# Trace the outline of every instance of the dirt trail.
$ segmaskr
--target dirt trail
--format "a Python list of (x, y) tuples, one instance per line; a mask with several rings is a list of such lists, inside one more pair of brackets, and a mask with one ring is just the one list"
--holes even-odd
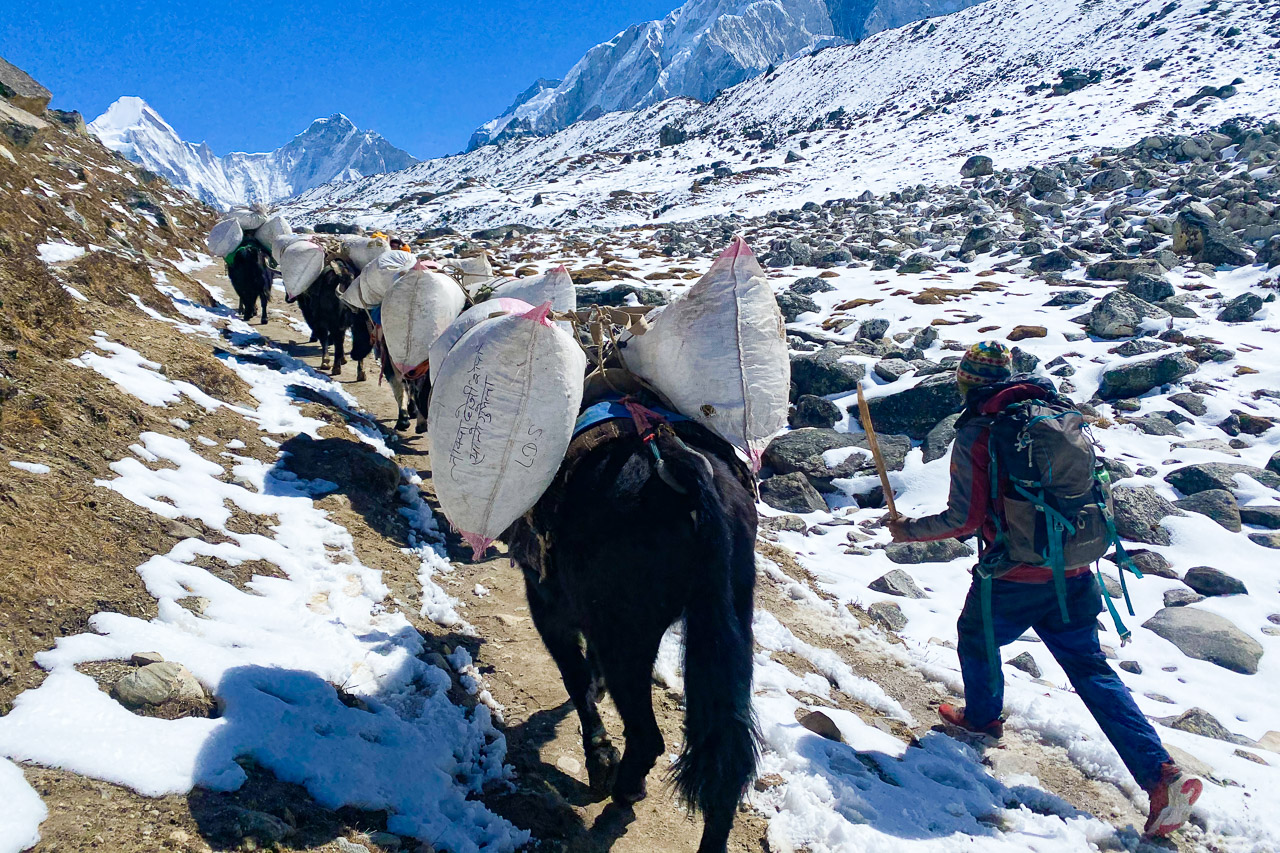
[[(478, 630), (478, 639), (451, 634), (418, 615), (420, 588), (415, 571), (377, 531), (354, 515), (339, 514), (338, 522), (349, 525), (362, 561), (381, 570), (413, 623), (446, 654), (458, 642), (468, 648), (485, 679), (487, 689), (503, 707), (510, 762), (517, 770), (516, 791), (489, 798), (491, 806), (541, 839), (536, 850), (646, 852), (696, 850), (702, 821), (691, 817), (673, 800), (661, 760), (649, 778), (650, 796), (631, 813), (591, 799), (582, 758), (579, 726), (557, 671), (529, 618), (520, 571), (503, 555), (475, 563), (454, 552), (454, 574), (436, 580), (463, 604), (458, 612)], [(756, 607), (769, 610), (801, 640), (835, 652), (857, 673), (878, 683), (919, 721), (915, 730), (833, 690), (831, 704), (856, 713), (908, 742), (934, 728), (937, 704), (947, 699), (946, 691), (893, 653), (889, 640), (854, 628), (866, 614), (827, 612), (801, 601), (816, 596), (816, 585), (787, 550), (762, 542), (760, 552), (782, 571), (760, 573)], [(989, 750), (983, 761), (999, 775), (1025, 773), (1037, 776), (1046, 788), (1075, 806), (1119, 827), (1141, 826), (1143, 817), (1115, 787), (1086, 778), (1058, 747), (1048, 746), (1020, 732), (1011, 732), (999, 748)], [(320, 363), (318, 345), (307, 343), (308, 334), (295, 307), (284, 305), (277, 292), (266, 327), (253, 327), (314, 368)], [(390, 388), (378, 382), (376, 361), (366, 363), (367, 381), (355, 382), (355, 366), (349, 363), (337, 381), (390, 433), (397, 414)], [(423, 476), (423, 495), (434, 506), (428, 439), (409, 430), (394, 443), (400, 465)], [(745, 807), (739, 813), (729, 848), (734, 851), (768, 851), (766, 820), (760, 813)], [(655, 711), (671, 754), (681, 742), (682, 711), (678, 697), (655, 685)], [(229, 301), (234, 295), (219, 266), (195, 274), (203, 281), (221, 288)], [(622, 747), (620, 720), (607, 700), (601, 709), (615, 743)], [(773, 656), (798, 673), (816, 671), (805, 659), (777, 653)], [(806, 694), (805, 700), (817, 706), (824, 701)]]

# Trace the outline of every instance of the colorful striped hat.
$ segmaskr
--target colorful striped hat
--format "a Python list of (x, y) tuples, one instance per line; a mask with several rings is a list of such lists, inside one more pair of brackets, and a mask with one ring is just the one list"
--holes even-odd
[(972, 388), (999, 383), (1012, 377), (1010, 350), (997, 341), (984, 341), (975, 344), (968, 349), (957, 367), (956, 376), (962, 394), (966, 396)]

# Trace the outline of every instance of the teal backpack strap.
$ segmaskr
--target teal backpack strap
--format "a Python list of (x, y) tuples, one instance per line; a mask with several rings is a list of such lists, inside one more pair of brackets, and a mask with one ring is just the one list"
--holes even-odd
[(1070, 618), (1067, 603), (1064, 544), (1067, 536), (1075, 534), (1076, 529), (1069, 519), (1047, 504), (1042, 493), (1038, 496), (1029, 491), (1020, 484), (1015, 484), (1015, 489), (1030, 501), (1045, 515), (1048, 546), (1048, 566), (1051, 570), (1063, 622), (1069, 624)]
[[(1122, 647), (1131, 640), (1131, 632), (1124, 624), (1104, 581), (1099, 565), (1097, 565), (1097, 581), (1104, 601), (1120, 638)], [(1126, 603), (1128, 600), (1128, 593), (1125, 589)], [(1130, 615), (1134, 615), (1130, 604)], [(1122, 584), (1123, 589), (1123, 572), (1121, 572)]]

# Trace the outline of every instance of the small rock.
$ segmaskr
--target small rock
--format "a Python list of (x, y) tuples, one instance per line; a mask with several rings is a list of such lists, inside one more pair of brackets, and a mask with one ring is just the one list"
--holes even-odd
[(1158, 494), (1152, 487), (1145, 486), (1136, 488), (1124, 487), (1113, 489), (1114, 517), (1118, 533), (1124, 539), (1156, 545), (1168, 545), (1172, 542), (1170, 536), (1160, 523), (1165, 517), (1183, 514), (1172, 504)]
[(894, 569), (872, 582), (868, 588), (877, 592), (913, 599), (922, 599), (928, 596), (917, 586), (911, 576), (901, 569)]
[(1237, 489), (1236, 476), (1242, 474), (1252, 477), (1264, 486), (1273, 489), (1280, 489), (1280, 476), (1270, 471), (1243, 464), (1210, 462), (1191, 464), (1175, 470), (1167, 474), (1164, 479), (1186, 496), (1210, 489), (1220, 489), (1230, 491)]
[(1123, 364), (1104, 370), (1098, 394), (1105, 400), (1138, 397), (1157, 387), (1177, 382), (1198, 370), (1199, 366), (1181, 352), (1161, 355), (1151, 359)]
[(1043, 326), (1020, 325), (1013, 328), (1007, 336), (1008, 341), (1015, 342), (1031, 338), (1043, 338), (1047, 336), (1047, 329)]
[(889, 631), (897, 632), (906, 627), (908, 620), (898, 604), (891, 601), (875, 602), (868, 608), (868, 612), (876, 622)]
[(791, 380), (797, 394), (823, 397), (851, 392), (856, 389), (858, 383), (865, 378), (866, 370), (862, 364), (848, 359), (854, 352), (848, 349), (839, 347), (831, 347), (812, 353), (805, 353), (791, 358)]
[(914, 368), (906, 361), (900, 358), (885, 358), (875, 364), (873, 369), (875, 374), (886, 382), (891, 383), (912, 372)]
[(171, 701), (186, 701), (201, 702), (207, 699), (203, 686), (184, 665), (174, 662), (159, 662), (148, 664), (125, 675), (114, 685), (113, 694), (120, 703), (132, 710), (161, 706)]
[(922, 444), (923, 461), (927, 463), (947, 456), (956, 435), (956, 423), (961, 416), (957, 413), (948, 416), (942, 420), (926, 435)]
[(839, 406), (827, 399), (809, 394), (800, 396), (789, 414), (788, 425), (794, 429), (809, 427), (829, 429), (841, 420), (843, 414)]
[(269, 813), (245, 809), (237, 809), (235, 815), (236, 829), (241, 836), (253, 839), (263, 846), (270, 847), (278, 844), (294, 832), (293, 828), (283, 820)]
[(140, 652), (132, 655), (129, 661), (134, 665), (140, 667), (155, 663), (162, 663), (166, 660), (159, 652)]
[(1202, 416), (1207, 413), (1207, 405), (1203, 396), (1190, 392), (1184, 392), (1176, 394), (1170, 395), (1168, 399), (1173, 403), (1193, 415)]
[[(964, 404), (954, 374), (948, 373), (927, 377), (913, 387), (896, 393), (878, 396), (868, 400), (868, 409), (877, 432), (904, 434), (921, 441), (943, 418), (961, 411)], [(849, 408), (849, 413), (860, 420), (858, 407), (854, 405)]]
[(1008, 661), (1007, 664), (1030, 675), (1033, 678), (1041, 678), (1042, 674), (1040, 669), (1033, 656), (1028, 652), (1024, 651)]
[(1167, 319), (1170, 315), (1166, 311), (1122, 290), (1114, 290), (1106, 296), (1089, 313), (1088, 325), (1090, 333), (1103, 338), (1115, 338), (1134, 336), (1145, 319)]
[(1204, 600), (1204, 596), (1189, 589), (1179, 588), (1166, 590), (1163, 595), (1163, 604), (1165, 608), (1180, 607), (1197, 603)]
[(1138, 661), (1129, 660), (1119, 661), (1119, 666), (1123, 671), (1138, 675), (1142, 674), (1143, 670), (1142, 667)]
[(844, 739), (838, 727), (830, 717), (821, 711), (812, 711), (799, 720), (800, 725), (812, 732), (826, 739), (842, 743)]
[(1273, 530), (1280, 530), (1280, 506), (1253, 506), (1253, 507), (1240, 507), (1240, 515), (1242, 523), (1254, 526), (1267, 528)]
[(1076, 290), (1066, 290), (1057, 292), (1049, 301), (1045, 303), (1045, 307), (1061, 307), (1074, 306), (1086, 303), (1090, 301), (1094, 298), (1092, 294), (1084, 290), (1074, 289)]
[(1237, 742), (1238, 738), (1229, 731), (1210, 713), (1197, 707), (1193, 707), (1173, 720), (1166, 723), (1168, 727), (1205, 737), (1230, 742)]
[(1270, 766), (1269, 762), (1254, 753), (1241, 749), (1237, 749), (1232, 753), (1236, 756), (1265, 766)]
[(561, 756), (555, 763), (556, 767), (568, 775), (573, 776), (580, 772), (582, 768), (581, 762), (574, 758), (566, 756)]
[(1204, 566), (1197, 566), (1188, 570), (1182, 581), (1189, 587), (1201, 595), (1207, 597), (1242, 594), (1247, 594), (1248, 590), (1243, 582), (1215, 568)]
[(967, 159), (961, 168), (960, 174), (962, 178), (972, 178), (992, 175), (994, 172), (994, 164), (990, 157), (983, 155), (974, 155)]
[(819, 277), (804, 277), (796, 280), (789, 286), (791, 290), (804, 296), (811, 296), (816, 293), (820, 293), (832, 291), (836, 288), (827, 281)]
[(1280, 531), (1271, 531), (1264, 533), (1252, 533), (1248, 534), (1248, 538), (1254, 543), (1263, 547), (1273, 549), (1280, 549)]

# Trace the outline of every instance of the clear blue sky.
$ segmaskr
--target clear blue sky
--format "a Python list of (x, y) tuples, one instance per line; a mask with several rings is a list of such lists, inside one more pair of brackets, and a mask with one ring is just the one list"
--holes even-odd
[(79, 110), (91, 121), (120, 95), (138, 95), (148, 102), (189, 142), (207, 141), (218, 155), (234, 150), (263, 151), (278, 148), (318, 117), (340, 112), (420, 158), (461, 151), (475, 127), (495, 116), (538, 77), (559, 78), (591, 47), (636, 22), (662, 17), (682, 0), (478, 0), (450, 2), (324, 2), (145, 0), (4, 0), (5, 12), (0, 17), (0, 55), (32, 74), (54, 93), (53, 107)]

